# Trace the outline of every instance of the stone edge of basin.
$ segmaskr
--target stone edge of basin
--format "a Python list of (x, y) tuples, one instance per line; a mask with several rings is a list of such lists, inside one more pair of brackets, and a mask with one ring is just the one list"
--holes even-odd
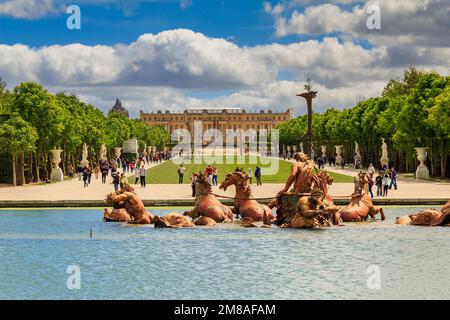
[[(107, 207), (103, 200), (31, 200), (0, 200), (0, 208), (71, 208), (76, 207), (80, 208), (87, 207)], [(430, 198), (426, 199), (414, 198), (392, 199), (377, 199), (373, 199), (373, 203), (378, 206), (387, 205), (407, 205), (428, 206), (435, 205), (440, 206), (446, 203), (449, 199), (437, 198)], [(153, 199), (151, 200), (143, 200), (145, 207), (189, 207), (194, 206), (194, 199)], [(335, 198), (334, 201), (336, 205), (347, 205), (351, 201), (347, 198)], [(226, 205), (232, 205), (234, 202), (230, 199), (221, 200), (221, 202)], [(258, 201), (264, 204), (270, 203), (270, 199), (267, 199)]]

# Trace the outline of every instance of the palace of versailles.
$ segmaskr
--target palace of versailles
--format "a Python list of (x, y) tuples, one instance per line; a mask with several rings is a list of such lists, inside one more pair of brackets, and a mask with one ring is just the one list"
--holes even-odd
[(158, 110), (155, 114), (154, 112), (148, 113), (140, 112), (140, 119), (145, 123), (149, 125), (155, 125), (162, 126), (171, 135), (176, 129), (187, 129), (192, 137), (194, 133), (194, 122), (201, 121), (202, 127), (201, 132), (211, 129), (217, 129), (224, 133), (229, 129), (240, 129), (245, 130), (252, 129), (256, 131), (263, 129), (269, 131), (275, 128), (279, 125), (288, 121), (294, 118), (293, 113), (294, 109), (291, 108), (284, 112), (274, 112), (270, 109), (266, 112), (263, 110), (257, 113), (252, 113), (248, 112), (244, 109), (238, 108), (224, 108), (220, 109), (210, 108), (206, 109), (198, 108), (187, 108), (184, 112), (173, 113), (168, 110), (164, 112)]

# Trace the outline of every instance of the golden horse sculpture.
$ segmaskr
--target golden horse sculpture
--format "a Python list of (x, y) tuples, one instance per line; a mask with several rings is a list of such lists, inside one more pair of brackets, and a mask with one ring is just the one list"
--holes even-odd
[(197, 179), (196, 186), (196, 196), (193, 210), (184, 212), (184, 216), (190, 216), (196, 225), (206, 225), (211, 226), (217, 223), (228, 222), (233, 222), (233, 213), (231, 208), (222, 204), (212, 193), (211, 185), (204, 174), (200, 174)]
[(448, 201), (439, 211), (434, 209), (424, 210), (418, 213), (401, 217), (397, 217), (396, 224), (406, 224), (418, 226), (450, 226), (450, 201)]
[(118, 192), (108, 194), (105, 203), (113, 205), (113, 209), (107, 208), (104, 209), (104, 220), (111, 222), (127, 222), (133, 224), (151, 224), (154, 217), (148, 212), (147, 212), (143, 203), (139, 197), (134, 191), (134, 187), (126, 183)]
[(291, 172), (287, 180), (285, 187), (279, 192), (277, 196), (269, 205), (270, 208), (277, 208), (277, 214), (276, 225), (284, 227), (308, 228), (329, 226), (328, 219), (337, 212), (340, 208), (334, 205), (332, 197), (328, 193), (329, 186), (333, 183), (332, 177), (325, 171), (320, 171), (316, 174), (314, 174), (315, 167), (314, 162), (306, 154), (299, 152), (294, 157), (296, 162), (292, 163)]
[(350, 204), (346, 207), (341, 209), (333, 215), (333, 224), (339, 225), (341, 221), (342, 222), (353, 222), (366, 221), (370, 217), (374, 220), (376, 214), (380, 213), (381, 217), (381, 220), (385, 220), (384, 210), (380, 207), (375, 207), (370, 196), (368, 192), (368, 181), (366, 173), (361, 171), (355, 179), (355, 188), (354, 192), (351, 196), (351, 200)]
[(236, 193), (234, 199), (234, 214), (242, 216), (241, 225), (248, 227), (255, 226), (253, 222), (262, 221), (265, 226), (270, 226), (274, 220), (274, 216), (272, 215), (271, 210), (267, 205), (260, 204), (253, 198), (250, 184), (249, 183), (249, 177), (244, 173), (236, 170), (235, 172), (226, 174), (226, 179), (220, 184), (219, 188), (226, 191), (229, 186), (234, 185), (236, 190)]

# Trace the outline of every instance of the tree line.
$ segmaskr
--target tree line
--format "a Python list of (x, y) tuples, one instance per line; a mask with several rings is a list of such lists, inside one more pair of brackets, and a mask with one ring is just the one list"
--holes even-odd
[[(327, 146), (328, 157), (333, 157), (335, 153), (334, 145), (344, 145), (344, 158), (347, 163), (353, 163), (355, 141), (359, 143), (363, 165), (368, 166), (369, 162), (378, 165), (381, 154), (381, 138), (385, 139), (389, 149), (390, 164), (403, 172), (414, 172), (418, 164), (414, 147), (428, 147), (428, 154), (427, 165), (432, 176), (450, 177), (449, 151), (450, 147), (450, 76), (443, 76), (434, 71), (430, 72), (420, 71), (411, 67), (404, 72), (403, 79), (393, 79), (388, 82), (383, 91), (381, 96), (360, 101), (354, 107), (341, 110), (331, 108), (322, 113), (313, 113), (313, 142), (316, 155), (321, 155), (321, 145)], [(280, 125), (280, 143), (288, 146), (297, 145), (301, 142), (306, 143), (307, 114)]]
[(106, 116), (102, 111), (92, 105), (85, 103), (75, 96), (62, 92), (55, 94), (50, 93), (42, 86), (33, 82), (22, 83), (12, 90), (7, 90), (5, 81), (0, 80), (0, 180), (10, 180), (14, 185), (41, 181), (43, 174), (48, 176), (51, 169), (51, 162), (49, 151), (55, 148), (63, 150), (61, 167), (65, 170), (65, 164), (69, 161), (74, 164), (80, 159), (84, 142), (88, 145), (91, 163), (96, 161), (102, 144), (106, 145), (110, 159), (113, 154), (113, 147), (120, 147), (125, 140), (136, 137), (142, 150), (145, 145), (161, 148), (170, 141), (169, 134), (160, 126), (148, 126), (138, 119), (130, 119), (119, 113), (111, 112)]

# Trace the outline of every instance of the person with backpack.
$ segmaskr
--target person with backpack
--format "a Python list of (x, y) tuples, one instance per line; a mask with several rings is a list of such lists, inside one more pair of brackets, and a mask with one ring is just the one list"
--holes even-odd
[(255, 175), (257, 186), (261, 186), (262, 185), (261, 178), (261, 169), (258, 165), (255, 170)]

